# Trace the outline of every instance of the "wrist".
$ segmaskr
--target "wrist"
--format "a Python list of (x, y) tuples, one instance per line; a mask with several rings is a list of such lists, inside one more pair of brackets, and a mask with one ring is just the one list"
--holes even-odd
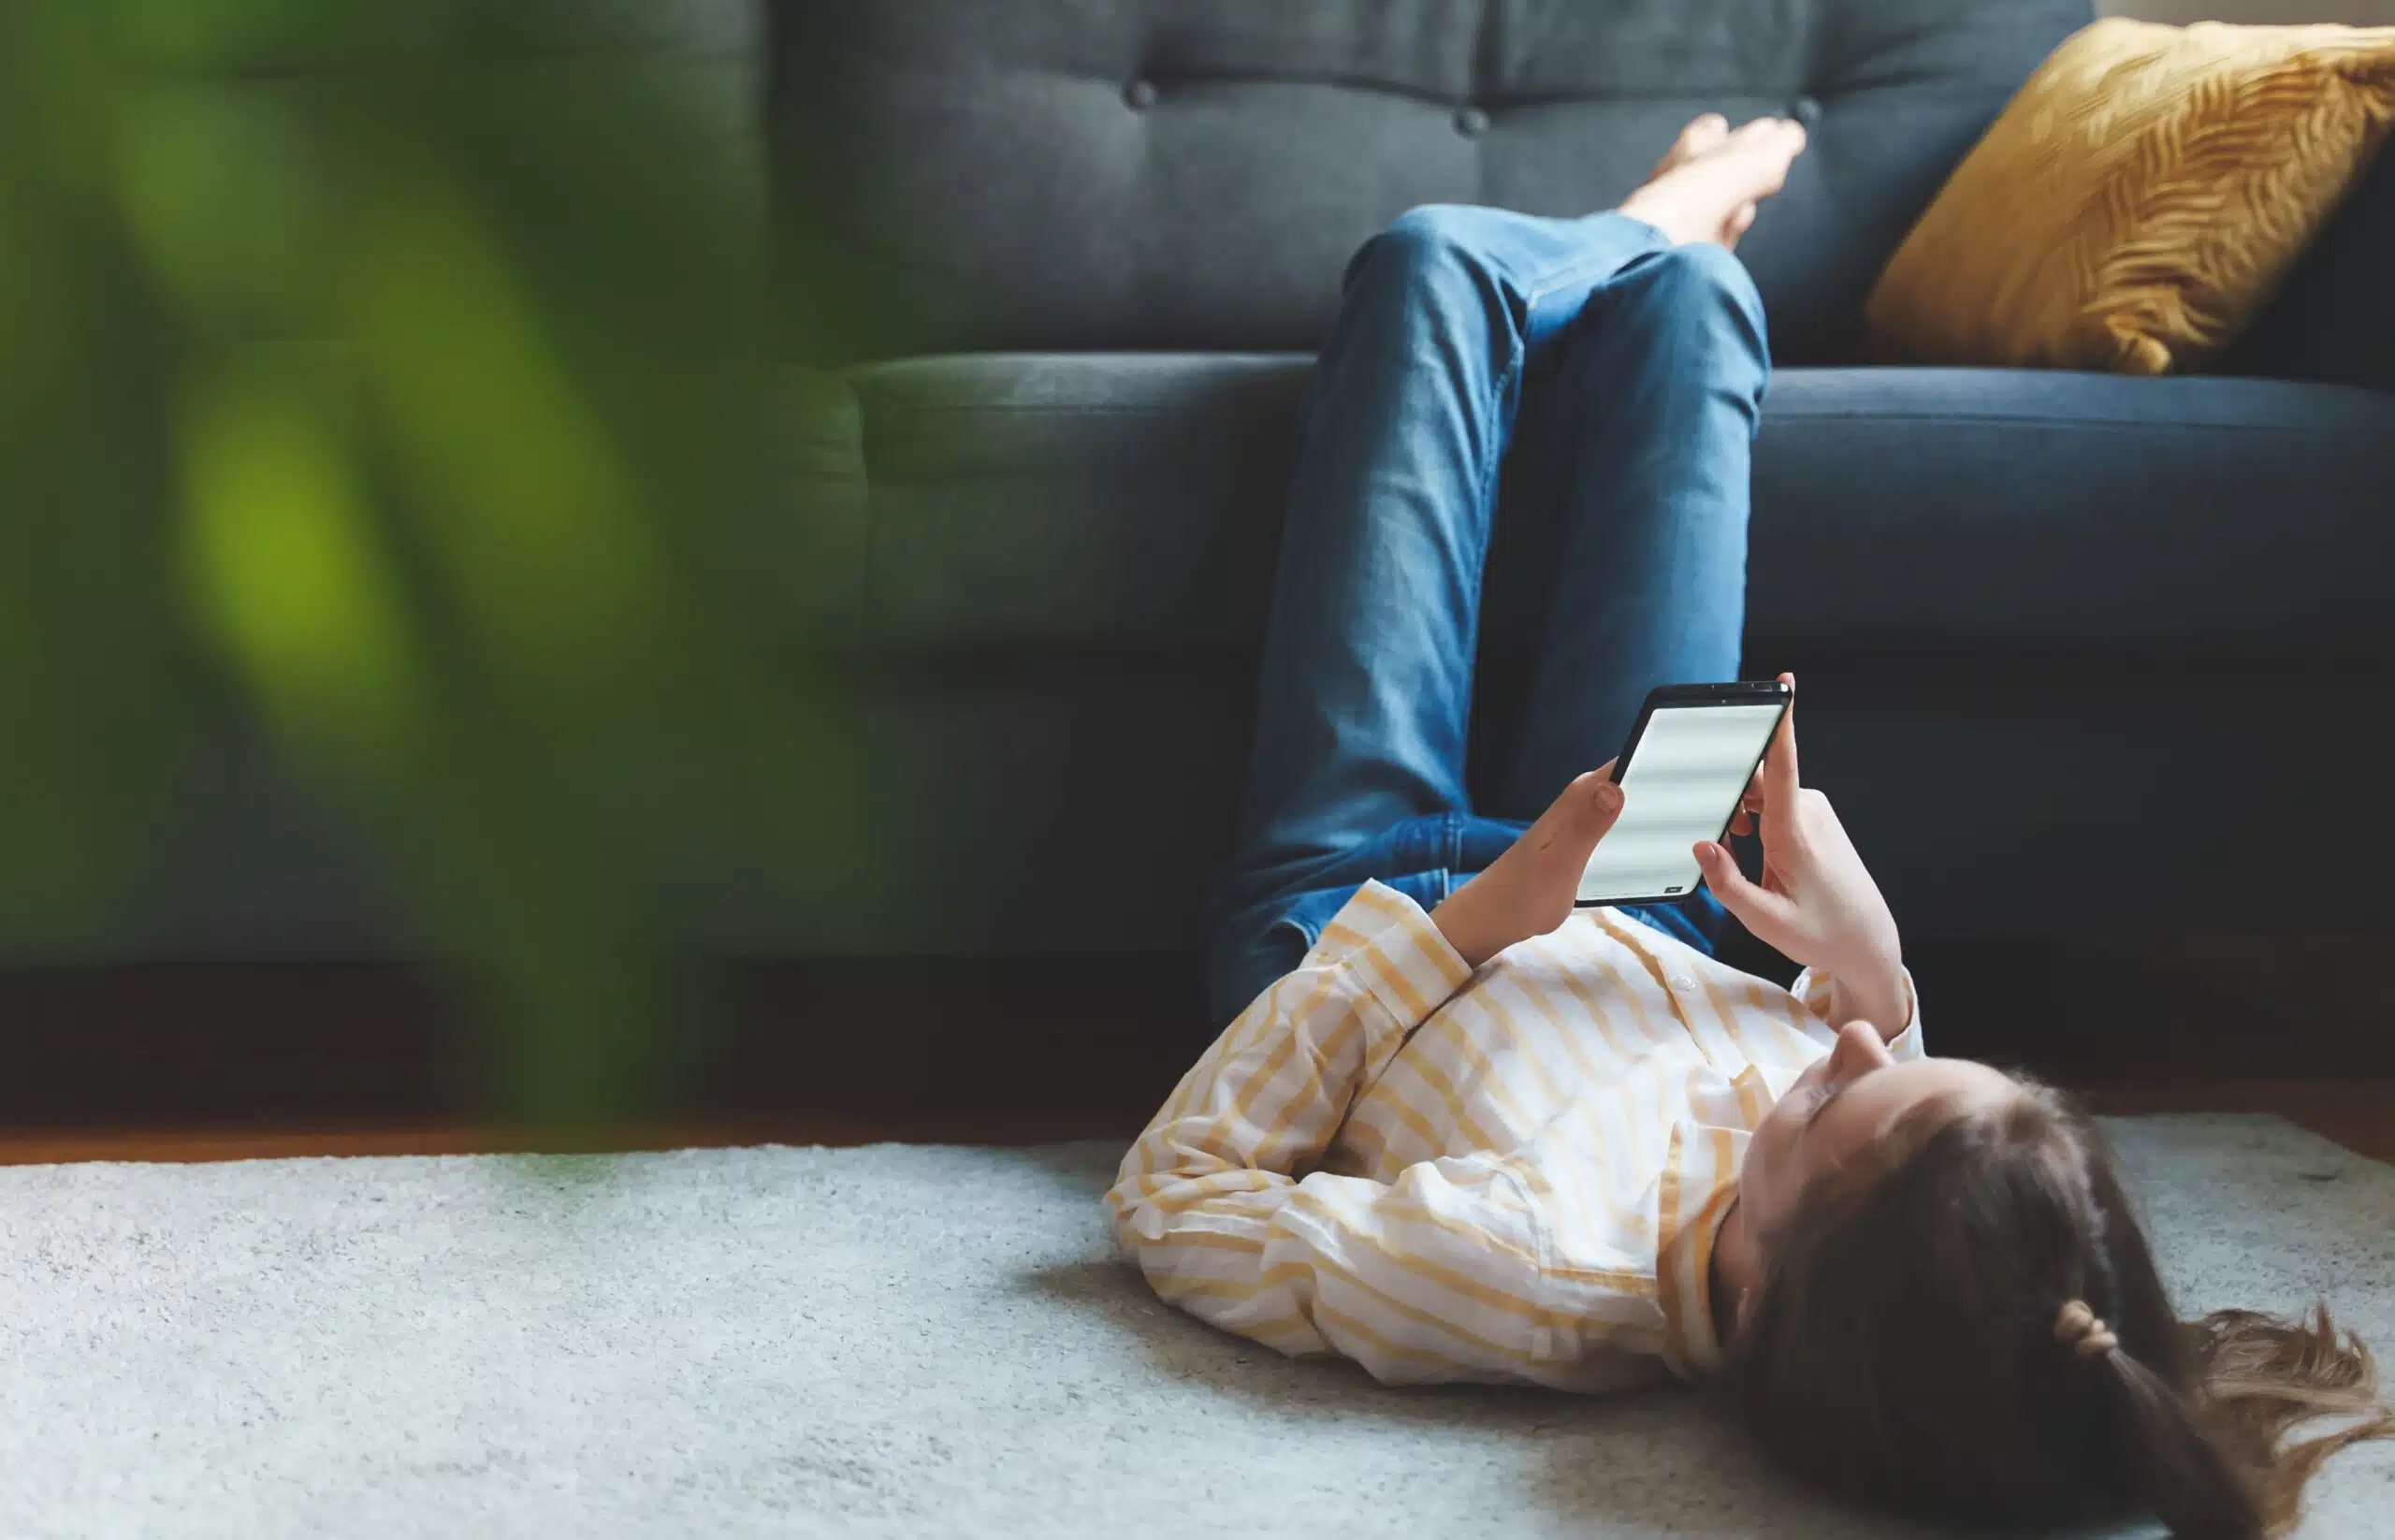
[(1511, 942), (1496, 936), (1481, 905), (1469, 897), (1473, 884), (1467, 883), (1431, 909), (1430, 918), (1468, 968), (1475, 970)]
[(1913, 1010), (1909, 983), (1899, 958), (1892, 953), (1878, 953), (1827, 968), (1831, 984), (1831, 1025), (1836, 1028), (1858, 1020), (1869, 1022), (1885, 1040), (1892, 1040), (1907, 1027)]

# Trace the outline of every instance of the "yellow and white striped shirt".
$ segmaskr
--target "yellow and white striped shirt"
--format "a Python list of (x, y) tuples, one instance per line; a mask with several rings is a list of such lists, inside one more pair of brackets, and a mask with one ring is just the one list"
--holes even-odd
[[(1292, 1355), (1343, 1353), (1385, 1383), (1476, 1379), (1597, 1391), (1718, 1370), (1722, 1356), (1707, 1301), (1710, 1253), (1752, 1130), (1802, 1068), (1830, 1050), (1829, 980), (1807, 973), (1789, 991), (1742, 973), (1610, 908), (1576, 911), (1557, 932), (1513, 946), (1473, 972), (1414, 901), (1374, 881), (1345, 905), (1300, 966), (1253, 1002), (1188, 1073), (1126, 1156), (1106, 1199), (1118, 1242), (1163, 1297), (1208, 1321)], [(1890, 1048), (1900, 1058), (1921, 1053), (1917, 1010)]]

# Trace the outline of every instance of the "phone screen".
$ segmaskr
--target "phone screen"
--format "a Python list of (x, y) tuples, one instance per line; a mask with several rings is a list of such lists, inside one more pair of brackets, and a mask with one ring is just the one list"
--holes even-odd
[(1582, 904), (1676, 897), (1693, 892), (1702, 876), (1691, 849), (1696, 841), (1720, 838), (1765, 749), (1785, 706), (1773, 703), (1670, 706), (1652, 710), (1625, 766), (1617, 776), (1624, 793), (1624, 806), (1616, 823), (1599, 843), (1580, 879), (1576, 896)]

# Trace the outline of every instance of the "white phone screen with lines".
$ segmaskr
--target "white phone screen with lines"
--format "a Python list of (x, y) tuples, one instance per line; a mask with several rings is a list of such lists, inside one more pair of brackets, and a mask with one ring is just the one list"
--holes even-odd
[(1584, 903), (1674, 898), (1693, 892), (1702, 875), (1691, 849), (1696, 841), (1719, 838), (1743, 794), (1785, 707), (1777, 704), (1670, 706), (1653, 711), (1619, 778), (1625, 800), (1619, 819), (1598, 845), (1583, 874), (1576, 895)]

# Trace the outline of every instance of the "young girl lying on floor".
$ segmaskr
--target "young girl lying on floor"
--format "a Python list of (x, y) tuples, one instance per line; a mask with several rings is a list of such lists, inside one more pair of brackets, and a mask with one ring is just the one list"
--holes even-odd
[[(1480, 1379), (1601, 1391), (1672, 1373), (1727, 1384), (1762, 1444), (1809, 1480), (1929, 1516), (2053, 1522), (2147, 1508), (2185, 1536), (2248, 1537), (2285, 1529), (2318, 1460), (2356, 1438), (2395, 1431), (2363, 1348), (2330, 1326), (2228, 1312), (2181, 1323), (2098, 1131), (2052, 1091), (1974, 1062), (1927, 1057), (1894, 922), (1826, 799), (1801, 784), (1793, 714), (1785, 719), (1735, 827), (1762, 836), (1760, 885), (1713, 842), (1697, 848), (1711, 893), (1669, 910), (1573, 909), (1577, 877), (1622, 804), (1603, 766), (1651, 685), (1732, 677), (1740, 650), (1749, 452), (1767, 374), (1762, 307), (1731, 248), (1804, 147), (1801, 127), (1771, 119), (1736, 131), (1712, 116), (1691, 124), (1650, 182), (1613, 212), (1559, 221), (1468, 207), (1415, 210), (1359, 252), (1309, 403), (1278, 577), (1240, 854), (1218, 890), (1211, 986), (1228, 1024), (1128, 1153), (1107, 1200), (1117, 1238), (1166, 1300), (1288, 1354), (1344, 1354), (1387, 1383)], [(1481, 587), (1502, 469), (1504, 499), (1550, 588), (1527, 715), (1493, 806), (1535, 822), (1471, 812), (1462, 774)], [(1806, 969), (1787, 991), (1716, 962), (1710, 943), (1722, 908)], [(2290, 1429), (2332, 1413), (2359, 1417), (2349, 1428), (2282, 1448)]]

